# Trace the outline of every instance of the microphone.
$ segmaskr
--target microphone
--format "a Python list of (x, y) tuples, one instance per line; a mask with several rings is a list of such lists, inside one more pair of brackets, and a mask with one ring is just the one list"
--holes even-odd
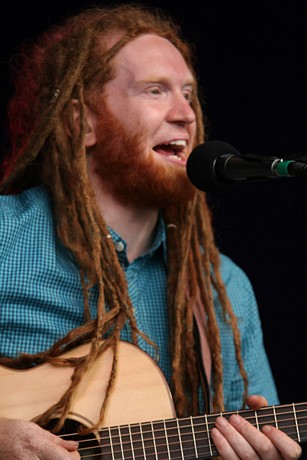
[(284, 160), (280, 158), (271, 156), (249, 154), (241, 155), (237, 149), (228, 143), (221, 141), (209, 141), (196, 147), (191, 153), (187, 161), (187, 174), (189, 179), (194, 186), (199, 189), (206, 192), (215, 191), (225, 191), (233, 188), (239, 183), (245, 181), (255, 181), (263, 179), (288, 177), (307, 176), (307, 163), (299, 162), (292, 160)]

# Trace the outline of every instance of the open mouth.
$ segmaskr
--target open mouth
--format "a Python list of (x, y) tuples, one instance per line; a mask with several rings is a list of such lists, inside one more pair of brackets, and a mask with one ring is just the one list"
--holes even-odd
[(161, 155), (168, 157), (170, 159), (181, 162), (186, 160), (185, 150), (187, 145), (187, 141), (185, 140), (175, 140), (168, 143), (162, 144), (157, 145), (152, 149)]

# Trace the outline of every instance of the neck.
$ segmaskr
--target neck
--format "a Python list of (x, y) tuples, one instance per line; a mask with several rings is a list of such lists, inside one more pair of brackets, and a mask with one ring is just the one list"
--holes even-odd
[(113, 197), (110, 193), (103, 190), (95, 188), (96, 199), (100, 210), (107, 225), (117, 232), (127, 243), (127, 257), (130, 262), (147, 252), (152, 244), (158, 218), (158, 209), (148, 208), (140, 208), (131, 204), (123, 204)]

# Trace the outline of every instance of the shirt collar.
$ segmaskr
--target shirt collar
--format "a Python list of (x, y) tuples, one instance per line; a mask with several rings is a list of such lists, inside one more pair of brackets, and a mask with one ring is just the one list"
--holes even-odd
[[(163, 250), (163, 256), (165, 264), (167, 259), (166, 238), (166, 226), (164, 221), (161, 215), (159, 215), (156, 230), (155, 236), (152, 244), (148, 252), (141, 257), (152, 256), (161, 246)], [(126, 241), (113, 229), (110, 227), (107, 228), (115, 246), (117, 253), (120, 256), (126, 257), (126, 253), (127, 245)]]

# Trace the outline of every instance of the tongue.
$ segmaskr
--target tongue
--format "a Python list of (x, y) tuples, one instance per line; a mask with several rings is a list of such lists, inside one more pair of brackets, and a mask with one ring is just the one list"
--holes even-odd
[(159, 145), (155, 147), (154, 146), (154, 150), (158, 153), (160, 154), (169, 156), (170, 155), (176, 155), (176, 152), (172, 146), (168, 145)]

